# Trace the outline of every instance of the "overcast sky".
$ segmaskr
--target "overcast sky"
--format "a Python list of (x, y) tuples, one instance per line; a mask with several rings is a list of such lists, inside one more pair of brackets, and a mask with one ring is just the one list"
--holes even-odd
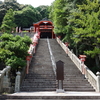
[[(34, 7), (37, 7), (41, 5), (51, 5), (52, 2), (56, 0), (17, 0), (18, 3), (23, 4), (30, 4)], [(5, 0), (0, 0), (0, 1), (4, 1)]]

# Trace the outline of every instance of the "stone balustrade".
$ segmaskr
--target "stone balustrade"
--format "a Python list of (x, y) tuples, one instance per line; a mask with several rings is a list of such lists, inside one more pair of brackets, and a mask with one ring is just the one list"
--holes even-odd
[(10, 84), (9, 72), (11, 68), (12, 67), (8, 66), (7, 67), (0, 71), (0, 93), (5, 92), (10, 92), (11, 89)]
[[(18, 35), (22, 37), (24, 37), (24, 35), (26, 35), (30, 37), (33, 37), (34, 35), (33, 31), (32, 33), (28, 32), (22, 32), (20, 33), (13, 33), (14, 36)], [(0, 33), (0, 37), (2, 34), (4, 33)]]
[[(85, 77), (90, 83), (97, 92), (100, 92), (100, 72), (97, 72), (97, 74), (95, 75), (85, 64), (82, 64), (81, 60), (68, 47), (66, 47), (66, 45), (59, 38), (56, 38), (57, 41), (63, 49), (81, 72), (83, 72), (84, 69), (84, 75)], [(98, 75), (96, 76), (96, 75)]]

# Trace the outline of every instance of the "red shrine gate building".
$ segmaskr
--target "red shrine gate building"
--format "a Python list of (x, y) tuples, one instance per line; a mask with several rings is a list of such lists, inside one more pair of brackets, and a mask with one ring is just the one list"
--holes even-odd
[(41, 38), (55, 38), (55, 35), (53, 31), (54, 27), (52, 22), (46, 18), (38, 22), (33, 24), (34, 26), (34, 31), (36, 34), (37, 32), (40, 37)]

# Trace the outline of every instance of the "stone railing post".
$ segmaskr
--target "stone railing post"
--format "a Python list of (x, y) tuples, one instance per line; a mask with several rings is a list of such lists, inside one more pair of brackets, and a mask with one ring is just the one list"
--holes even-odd
[(9, 75), (8, 75), (11, 68), (10, 66), (5, 67), (7, 68), (7, 72), (6, 70), (4, 77), (3, 75), (3, 87), (5, 92), (5, 88), (7, 92), (7, 89), (9, 92), (10, 82)]
[(20, 90), (20, 77), (21, 73), (19, 71), (15, 74), (17, 74), (15, 81), (15, 92), (19, 92)]
[(0, 93), (4, 92), (3, 91), (3, 81), (2, 72), (0, 70)]
[(100, 92), (100, 72), (98, 72), (96, 73), (97, 77), (97, 92)]

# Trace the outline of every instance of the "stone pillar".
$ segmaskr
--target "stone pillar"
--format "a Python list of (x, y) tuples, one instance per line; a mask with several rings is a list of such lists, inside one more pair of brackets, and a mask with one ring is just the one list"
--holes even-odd
[(96, 73), (97, 77), (97, 90), (95, 91), (100, 92), (100, 72), (98, 72)]
[(15, 81), (15, 92), (19, 92), (20, 90), (20, 77), (21, 73), (19, 71), (15, 74), (17, 74)]
[(7, 68), (7, 70), (4, 76), (3, 77), (3, 87), (4, 91), (7, 91), (8, 92), (10, 88), (10, 80), (8, 76), (9, 72), (11, 67), (9, 66), (5, 67)]
[(63, 88), (63, 80), (58, 80), (58, 89), (56, 89), (56, 92), (59, 93), (64, 93), (65, 92)]

